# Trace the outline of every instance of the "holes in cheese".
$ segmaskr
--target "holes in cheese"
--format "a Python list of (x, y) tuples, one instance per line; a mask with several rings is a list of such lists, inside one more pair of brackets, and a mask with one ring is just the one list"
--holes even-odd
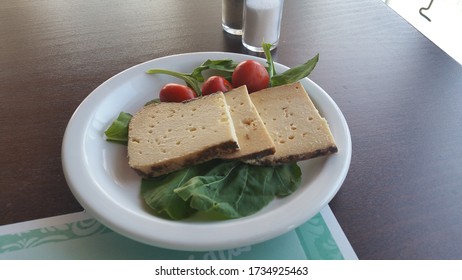
[(263, 165), (277, 165), (329, 154), (337, 151), (336, 145), (326, 120), (322, 118), (301, 83), (297, 83), (274, 87), (252, 93), (250, 97), (266, 127), (269, 133), (274, 136), (274, 140), (276, 151), (273, 155), (269, 155), (256, 160), (251, 161), (251, 163)]
[(135, 114), (131, 120), (129, 126), (128, 157), (130, 166), (144, 176), (159, 176), (192, 165), (207, 161), (238, 150), (239, 148), (235, 131), (228, 107), (223, 92), (210, 95), (180, 103), (153, 103), (144, 107)]

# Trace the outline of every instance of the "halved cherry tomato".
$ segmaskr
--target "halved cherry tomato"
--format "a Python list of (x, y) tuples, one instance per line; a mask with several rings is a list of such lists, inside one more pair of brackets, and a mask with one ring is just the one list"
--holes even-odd
[(218, 76), (211, 76), (206, 80), (202, 86), (202, 95), (207, 95), (220, 91), (224, 93), (232, 89), (233, 87), (224, 77)]
[(232, 75), (232, 84), (234, 88), (244, 85), (246, 85), (249, 93), (257, 91), (268, 87), (270, 78), (268, 72), (264, 66), (258, 62), (254, 60), (245, 60), (237, 65)]
[(159, 94), (159, 98), (161, 102), (180, 102), (191, 99), (197, 97), (197, 94), (190, 88), (184, 85), (172, 83), (168, 83), (161, 89)]

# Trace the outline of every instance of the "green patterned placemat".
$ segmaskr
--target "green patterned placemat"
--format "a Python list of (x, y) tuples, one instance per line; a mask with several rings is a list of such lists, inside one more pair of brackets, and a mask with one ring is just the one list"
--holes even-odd
[(202, 252), (174, 251), (146, 245), (117, 234), (94, 219), (83, 213), (67, 217), (60, 216), (59, 223), (53, 223), (53, 218), (40, 220), (32, 225), (28, 222), (19, 224), (0, 227), (0, 259), (166, 259), (242, 259), (344, 259), (345, 257), (333, 236), (321, 212), (310, 220), (296, 229), (277, 238), (259, 244), (226, 250)]

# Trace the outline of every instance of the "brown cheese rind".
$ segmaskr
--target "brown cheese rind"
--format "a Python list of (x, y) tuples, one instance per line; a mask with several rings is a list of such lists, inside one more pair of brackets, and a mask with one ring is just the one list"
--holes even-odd
[(217, 155), (235, 152), (239, 147), (235, 141), (230, 141), (211, 147), (209, 147), (203, 150), (193, 154), (189, 154), (187, 158), (182, 159), (176, 158), (177, 159), (168, 160), (160, 164), (157, 164), (150, 166), (150, 170), (147, 173), (145, 170), (137, 169), (138, 174), (144, 177), (154, 177), (170, 173), (174, 171), (179, 170), (186, 167), (191, 166), (198, 164), (217, 158)]
[(332, 146), (325, 149), (321, 149), (311, 152), (303, 154), (291, 155), (280, 157), (276, 159), (272, 158), (272, 159), (269, 158), (251, 159), (245, 162), (255, 165), (268, 166), (274, 166), (291, 163), (323, 156), (329, 155), (338, 152), (338, 148), (336, 146)]

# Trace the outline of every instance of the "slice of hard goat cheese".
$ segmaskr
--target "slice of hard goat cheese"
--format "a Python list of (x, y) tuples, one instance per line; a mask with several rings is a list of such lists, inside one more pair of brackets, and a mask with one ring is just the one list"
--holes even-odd
[(231, 115), (238, 140), (239, 146), (240, 147), (239, 151), (224, 155), (222, 158), (227, 159), (238, 159), (243, 160), (257, 158), (272, 154), (275, 152), (275, 146), (264, 124), (255, 107), (250, 99), (246, 86), (241, 86), (225, 93), (226, 101), (230, 108)]
[(238, 150), (237, 138), (226, 100), (222, 92), (180, 103), (168, 102), (155, 103), (145, 106), (134, 115), (129, 124), (128, 145), (128, 161), (130, 166), (143, 176), (149, 177), (158, 176), (213, 159)]
[(276, 152), (272, 155), (266, 156), (249, 162), (249, 163), (263, 165), (276, 165), (303, 160), (334, 153), (338, 151), (336, 144), (327, 122), (319, 113), (300, 81), (292, 84), (269, 88), (250, 94), (250, 97), (261, 117), (276, 146)]

